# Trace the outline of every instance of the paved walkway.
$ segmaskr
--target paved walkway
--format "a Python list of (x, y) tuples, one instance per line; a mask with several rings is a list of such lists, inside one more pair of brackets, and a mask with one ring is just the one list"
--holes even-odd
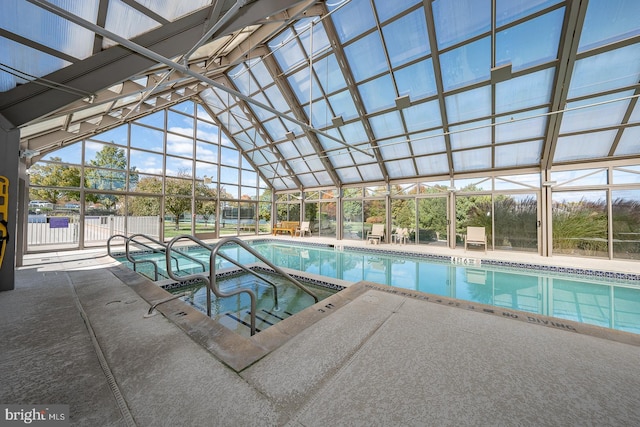
[[(70, 405), (72, 425), (101, 426), (454, 426), (463, 425), (490, 426), (640, 426), (640, 336), (582, 326), (577, 329), (545, 326), (472, 309), (443, 298), (434, 298), (417, 292), (393, 293), (379, 285), (363, 283), (311, 324), (273, 332), (271, 336), (278, 344), (270, 346), (266, 338), (257, 338), (252, 344), (264, 351), (255, 360), (236, 364), (237, 358), (220, 356), (221, 347), (234, 354), (243, 353), (236, 340), (225, 344), (226, 335), (204, 334), (200, 317), (193, 320), (190, 334), (168, 314), (144, 318), (150, 304), (141, 295), (148, 284), (125, 273), (102, 252), (47, 253), (31, 257), (17, 273), (16, 290), (0, 293), (0, 403)], [(578, 326), (562, 320), (564, 326)]]

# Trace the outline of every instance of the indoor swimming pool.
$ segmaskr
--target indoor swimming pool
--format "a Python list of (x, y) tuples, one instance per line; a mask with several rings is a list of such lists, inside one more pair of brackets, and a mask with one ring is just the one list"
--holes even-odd
[[(380, 249), (367, 249), (352, 247), (263, 240), (253, 242), (251, 246), (276, 265), (307, 273), (350, 282), (368, 281), (384, 285), (504, 308), (560, 318), (640, 334), (640, 276), (567, 268), (520, 264), (497, 265), (498, 261), (488, 261), (478, 265), (473, 263), (475, 259), (453, 259), (448, 256), (424, 255), (410, 252), (402, 253)], [(244, 264), (256, 262), (256, 258), (237, 247), (223, 247), (222, 252)], [(190, 256), (208, 261), (209, 253), (201, 248), (185, 248)], [(230, 262), (217, 258), (217, 268), (232, 267)], [(182, 269), (188, 269), (186, 262)]]

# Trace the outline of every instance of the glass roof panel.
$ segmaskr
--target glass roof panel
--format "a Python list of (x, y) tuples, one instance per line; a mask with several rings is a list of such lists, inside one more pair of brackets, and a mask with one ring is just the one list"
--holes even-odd
[(382, 30), (388, 54), (392, 67), (396, 67), (426, 55), (430, 53), (424, 10), (421, 8), (383, 27)]
[(473, 147), (490, 144), (492, 136), (491, 124), (490, 119), (458, 126), (450, 126), (450, 141), (452, 149), (460, 149)]
[(562, 2), (559, 0), (496, 0), (496, 25), (499, 27), (536, 12), (557, 3)]
[(443, 84), (445, 91), (486, 80), (490, 79), (491, 57), (491, 45), (489, 36), (465, 45), (440, 55), (440, 59)]
[(269, 48), (274, 52), (274, 56), (283, 71), (286, 72), (295, 66), (303, 62), (306, 57), (297, 39), (291, 29), (287, 29), (281, 34), (269, 42)]
[[(2, 6), (2, 13), (0, 13), (0, 28), (6, 30), (33, 41), (76, 58), (83, 59), (91, 55), (93, 50), (94, 33), (59, 16), (38, 7), (26, 1), (4, 0)], [(92, 23), (96, 22), (98, 10), (98, 0), (76, 1), (63, 0), (55, 2), (58, 6), (79, 17)], [(25, 25), (25, 16), (29, 16), (33, 23)], [(2, 55), (2, 62), (10, 56)]]
[(491, 166), (491, 148), (484, 148), (482, 149), (470, 150), (454, 152), (452, 153), (453, 165), (454, 169), (459, 172), (483, 169), (489, 169)]
[[(305, 50), (307, 56), (311, 56), (316, 55), (330, 47), (330, 43), (322, 22), (320, 22), (318, 17), (313, 17), (315, 18), (302, 19), (295, 24), (295, 28), (299, 36), (301, 44)], [(313, 49), (313, 53), (311, 53), (311, 46)]]
[(316, 155), (316, 151), (315, 149), (307, 137), (303, 135), (302, 137), (297, 138), (295, 143), (297, 148), (300, 153), (304, 156)]
[[(250, 107), (254, 114), (262, 121), (266, 121), (275, 116), (273, 112), (257, 106), (253, 104), (249, 104)], [(270, 101), (263, 92), (258, 92), (250, 97), (256, 101), (266, 105), (270, 105)]]
[(316, 179), (315, 174), (309, 174), (311, 173), (304, 174), (297, 172), (297, 177), (298, 179), (304, 187), (312, 187), (310, 188), (316, 187), (320, 185)]
[(180, 0), (134, 0), (161, 16), (170, 21), (172, 21), (182, 16), (199, 9), (211, 3), (211, 0), (191, 0), (187, 2)]
[[(405, 138), (393, 138), (388, 140), (378, 141), (378, 146), (381, 154), (384, 160), (395, 159), (406, 157), (411, 157), (411, 152), (409, 146)], [(385, 166), (389, 164), (386, 162)]]
[(590, 0), (588, 6), (583, 27), (580, 38), (579, 51), (580, 52), (640, 34), (640, 28), (638, 25), (638, 18), (640, 15), (640, 3), (636, 0), (619, 0), (613, 3), (609, 0)]
[(249, 95), (257, 91), (259, 87), (257, 83), (254, 79), (251, 74), (248, 70), (245, 64), (240, 64), (231, 70), (228, 75), (238, 90), (240, 92), (246, 95)]
[(277, 86), (273, 85), (265, 89), (264, 91), (274, 109), (281, 112), (286, 113), (290, 111), (290, 107), (286, 101), (284, 97)]
[[(497, 33), (496, 38), (496, 65), (502, 65), (508, 63), (512, 63), (512, 70), (516, 71), (555, 59), (558, 54), (558, 47), (564, 19), (564, 7), (531, 20)], [(535, 43), (532, 43), (531, 35), (535, 34)]]
[(274, 119), (261, 123), (273, 141), (274, 140), (279, 140), (284, 138), (287, 130), (282, 123), (279, 118), (274, 118)]
[[(563, 115), (560, 130), (560, 134), (620, 125), (627, 110), (630, 102), (630, 98), (615, 102), (605, 102), (624, 97), (633, 96), (633, 91), (611, 94), (605, 96), (587, 99), (579, 101), (567, 103), (566, 109), (572, 111), (566, 111)], [(593, 105), (593, 104), (603, 103), (599, 105)]]
[(354, 102), (353, 101), (351, 94), (347, 89), (328, 98), (329, 103), (333, 112), (335, 116), (341, 116), (345, 120), (349, 120), (358, 117), (358, 112)]
[(399, 111), (394, 111), (381, 115), (370, 117), (369, 121), (376, 139), (381, 139), (398, 135), (404, 133), (404, 129)]
[(41, 77), (71, 64), (68, 61), (55, 57), (24, 45), (19, 44), (6, 38), (0, 37), (0, 55), (3, 65), (0, 69), (0, 92), (4, 92), (14, 88), (18, 84), (22, 84), (34, 78), (31, 76)]
[(461, 0), (457, 1), (441, 0), (434, 0), (432, 5), (439, 50), (445, 48), (463, 41), (488, 31), (491, 29), (491, 11), (492, 9), (491, 0)]
[(430, 58), (428, 59), (397, 70), (393, 72), (400, 96), (410, 95), (412, 100), (416, 100), (437, 94), (437, 90), (432, 61)]
[[(290, 85), (301, 104), (305, 104), (309, 102), (311, 95), (311, 99), (315, 99), (322, 95), (319, 87), (314, 77), (310, 81), (310, 73), (308, 68), (305, 68), (288, 77)], [(310, 88), (312, 88), (312, 94), (310, 94)], [(311, 82), (312, 86), (309, 86)]]
[[(109, 0), (109, 5), (105, 24), (104, 28), (109, 31), (127, 39), (133, 38), (150, 30), (160, 25), (160, 23), (139, 11), (127, 5), (120, 0)], [(102, 45), (105, 49), (118, 43), (104, 37)]]
[(359, 82), (388, 70), (387, 61), (384, 52), (380, 34), (376, 31), (345, 47), (344, 51), (350, 66), (355, 81)]
[(313, 102), (311, 105), (305, 105), (304, 108), (308, 118), (310, 115), (312, 118), (312, 126), (316, 128), (322, 128), (326, 127), (331, 124), (331, 119), (333, 116), (328, 109), (328, 105), (325, 99), (323, 98)]
[(573, 98), (637, 84), (640, 78), (640, 68), (638, 64), (640, 56), (640, 43), (581, 59), (576, 61), (569, 88), (568, 97)]
[(257, 58), (247, 61), (250, 70), (259, 85), (263, 88), (273, 83), (273, 79), (261, 58)]
[(617, 132), (613, 130), (608, 131), (596, 132), (571, 136), (559, 137), (557, 143), (555, 153), (553, 158), (554, 162), (558, 162), (589, 159), (607, 156)]
[(218, 96), (216, 92), (209, 88), (199, 93), (199, 95), (205, 102), (209, 107), (215, 110), (222, 110), (226, 108), (226, 106)]
[(420, 155), (444, 152), (446, 151), (446, 144), (442, 129), (439, 129), (428, 132), (418, 133), (411, 136), (411, 145), (414, 155)]
[(491, 114), (491, 86), (484, 86), (479, 88), (459, 93), (445, 97), (445, 103), (447, 115), (449, 123), (455, 123), (469, 120), (480, 117), (485, 117)]
[(530, 74), (515, 78), (496, 84), (496, 108), (496, 113), (500, 113), (527, 108), (540, 105), (548, 104), (552, 93), (554, 79), (555, 69), (552, 68), (543, 70)]
[(366, 111), (370, 113), (389, 108), (395, 106), (395, 98), (397, 97), (391, 76), (387, 74), (376, 79), (359, 85), (358, 88), (360, 94)]
[(386, 21), (392, 17), (414, 5), (421, 2), (421, 0), (396, 0), (392, 1), (384, 0), (374, 0), (374, 2), (379, 20), (382, 22)]
[(448, 173), (449, 171), (449, 166), (447, 156), (446, 154), (438, 154), (429, 156), (417, 157), (414, 159), (418, 168), (418, 173), (422, 175), (434, 175)]
[(504, 167), (533, 166), (540, 163), (542, 145), (542, 141), (534, 141), (530, 142), (495, 146), (495, 167)]
[(342, 182), (347, 183), (362, 182), (362, 178), (360, 176), (358, 169), (355, 167), (344, 168), (336, 169), (336, 172)]
[(388, 175), (392, 178), (398, 179), (396, 178), (412, 177), (416, 175), (416, 171), (413, 160), (409, 159), (405, 159), (403, 160), (389, 161), (385, 163)]
[(336, 10), (331, 15), (336, 31), (341, 42), (346, 42), (372, 28), (376, 25), (376, 22), (369, 0), (352, 0), (348, 2), (341, 1), (326, 3), (330, 12)]
[(343, 74), (337, 62), (335, 55), (332, 54), (313, 63), (313, 68), (316, 73), (319, 83), (326, 94), (332, 93), (346, 87), (347, 85)]
[(402, 110), (402, 114), (404, 115), (406, 125), (409, 132), (417, 131), (442, 126), (442, 117), (440, 113), (440, 107), (438, 101), (432, 101), (424, 103), (417, 104)]
[(502, 117), (496, 120), (495, 131), (495, 142), (500, 143), (533, 138), (539, 138), (543, 137), (546, 130), (547, 122), (547, 115), (548, 109), (540, 109), (542, 110), (529, 111)]
[(329, 158), (334, 168), (338, 168), (350, 166), (354, 166), (355, 164), (350, 154), (344, 152), (340, 152), (342, 153), (332, 154)]
[(365, 165), (359, 165), (358, 168), (365, 182), (366, 181), (374, 181), (383, 179), (382, 171), (377, 163)]
[(640, 151), (640, 126), (637, 126), (624, 129), (622, 136), (617, 146), (615, 151), (615, 155), (637, 155)]

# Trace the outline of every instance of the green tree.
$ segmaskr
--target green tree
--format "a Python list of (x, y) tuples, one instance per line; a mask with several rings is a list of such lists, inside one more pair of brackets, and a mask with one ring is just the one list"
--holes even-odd
[[(89, 163), (90, 167), (85, 172), (85, 187), (98, 190), (116, 190), (121, 191), (126, 189), (127, 162), (125, 149), (107, 145), (103, 147)], [(86, 198), (90, 201), (100, 203), (110, 210), (114, 207), (120, 196), (109, 194), (97, 194), (91, 194)], [(138, 183), (139, 176), (135, 166), (129, 169), (129, 179), (132, 187)]]
[(30, 188), (30, 199), (35, 200), (40, 199), (55, 204), (64, 199), (79, 200), (80, 196), (79, 191), (68, 191), (63, 188), (80, 188), (80, 168), (53, 162), (61, 162), (61, 157), (51, 157), (52, 163), (40, 163), (36, 164), (29, 169), (31, 185), (46, 187), (48, 188)]

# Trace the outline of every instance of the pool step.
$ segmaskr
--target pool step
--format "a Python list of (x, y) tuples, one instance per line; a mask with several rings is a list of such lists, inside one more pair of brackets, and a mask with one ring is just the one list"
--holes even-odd
[[(218, 320), (226, 327), (244, 335), (250, 334), (250, 325), (251, 319), (249, 311), (240, 311), (238, 312), (228, 312), (223, 315), (219, 316)], [(287, 311), (271, 311), (260, 308), (256, 314), (256, 333), (257, 333), (293, 315), (293, 314)]]

